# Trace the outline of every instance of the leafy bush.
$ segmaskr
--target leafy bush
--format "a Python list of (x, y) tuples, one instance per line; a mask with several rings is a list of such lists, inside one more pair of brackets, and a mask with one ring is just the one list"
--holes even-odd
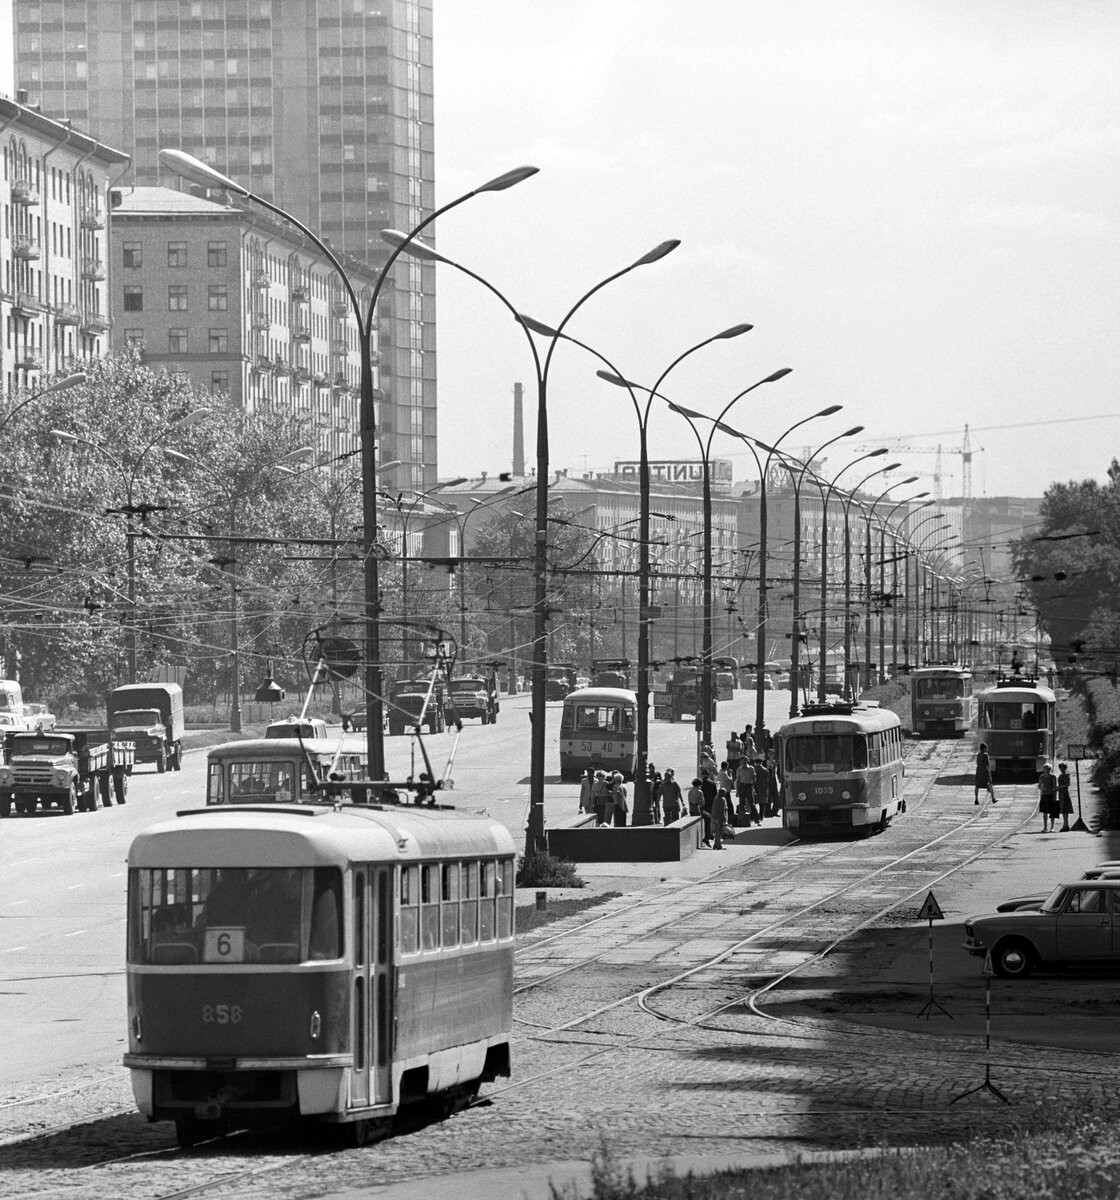
[(1091, 776), (1092, 782), (1108, 794), (1120, 793), (1120, 692), (1108, 679), (1098, 678), (1086, 683), (1085, 692), (1089, 716), (1089, 743), (1098, 756), (1093, 765)]
[(535, 887), (559, 887), (582, 888), (585, 882), (575, 873), (575, 864), (571, 862), (546, 853), (535, 853), (519, 859), (516, 881), (518, 887), (526, 888)]

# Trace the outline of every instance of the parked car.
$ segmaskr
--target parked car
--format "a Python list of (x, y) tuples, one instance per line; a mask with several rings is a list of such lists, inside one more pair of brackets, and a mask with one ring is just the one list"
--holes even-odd
[(319, 718), (308, 718), (300, 719), (292, 717), (275, 720), (269, 723), (265, 730), (265, 738), (269, 739), (284, 738), (325, 739), (328, 735), (328, 730), (326, 722)]
[[(1051, 893), (1047, 892), (1012, 898), (997, 905), (997, 912), (1008, 912), (1032, 908), (1036, 909), (1041, 907)], [(1120, 879), (1120, 862), (1104, 862), (1087, 870), (1080, 880), (1107, 879)]]
[(57, 721), (56, 717), (48, 708), (46, 704), (40, 703), (30, 703), (24, 702), (24, 714), (27, 727), (30, 731), (41, 732), (49, 732), (55, 729)]
[(972, 956), (989, 956), (993, 971), (1002, 978), (1024, 978), (1036, 969), (1051, 969), (1068, 966), (1112, 966), (1120, 964), (1120, 879), (1099, 879), (1058, 885), (1038, 909), (1029, 908), (968, 918), (964, 924), (965, 936), (964, 947)]

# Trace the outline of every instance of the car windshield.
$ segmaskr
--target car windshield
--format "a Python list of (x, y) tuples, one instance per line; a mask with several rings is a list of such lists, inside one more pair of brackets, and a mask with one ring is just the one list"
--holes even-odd
[(60, 737), (16, 737), (13, 742), (12, 753), (16, 755), (24, 755), (59, 756), (69, 753), (72, 745), (68, 739)]
[(121, 710), (112, 715), (110, 723), (112, 728), (135, 727), (144, 727), (162, 724), (158, 711), (151, 709), (140, 709), (138, 710)]
[(1040, 911), (1047, 912), (1056, 912), (1060, 910), (1064, 898), (1068, 889), (1064, 885), (1060, 885), (1054, 888), (1054, 889), (1041, 906)]
[(450, 685), (451, 692), (456, 692), (471, 693), (485, 690), (485, 686), (482, 680), (462, 678), (462, 679), (453, 680)]
[(290, 963), (335, 959), (342, 955), (341, 873), (335, 868), (267, 867), (176, 868), (143, 868), (130, 872), (128, 945), (130, 962), (160, 965), (270, 963)]

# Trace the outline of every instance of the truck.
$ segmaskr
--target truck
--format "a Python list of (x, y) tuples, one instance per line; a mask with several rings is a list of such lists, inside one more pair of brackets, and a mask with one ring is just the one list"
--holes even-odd
[(577, 673), (574, 664), (568, 663), (556, 663), (547, 665), (545, 679), (545, 700), (563, 700), (568, 694), (576, 689), (577, 683)]
[(108, 729), (56, 729), (49, 733), (21, 732), (8, 735), (5, 747), (7, 762), (0, 769), (0, 817), (9, 818), (13, 807), (22, 814), (32, 814), (40, 804), (45, 810), (56, 804), (67, 816), (79, 811), (94, 811), (102, 804), (109, 808), (115, 796), (117, 805), (126, 803), (128, 779), (135, 761), (135, 748), (132, 742), (117, 737)]
[[(654, 694), (654, 719), (667, 719), (674, 722), (682, 721), (688, 715), (698, 719), (701, 714), (702, 673), (699, 668), (685, 668), (675, 670), (666, 688)], [(710, 720), (716, 720), (717, 699), (714, 675), (710, 700)]]
[(483, 725), (496, 722), (499, 707), (497, 692), (496, 673), (491, 670), (489, 679), (483, 674), (463, 675), (450, 680), (445, 703), (445, 722), (450, 725), (469, 717), (478, 717)]
[(402, 680), (394, 684), (391, 690), (388, 708), (388, 732), (392, 735), (402, 735), (409, 729), (425, 724), (431, 734), (444, 732), (446, 701), (443, 684), (439, 679), (434, 682), (428, 677), (419, 677), (414, 679)]
[(154, 763), (159, 774), (169, 769), (180, 770), (182, 763), (182, 740), (185, 728), (182, 690), (176, 682), (150, 682), (116, 687), (106, 698), (108, 725), (113, 734), (135, 744), (135, 763)]
[(626, 689), (630, 689), (630, 660), (625, 658), (592, 659), (590, 669), (590, 687), (610, 687)]

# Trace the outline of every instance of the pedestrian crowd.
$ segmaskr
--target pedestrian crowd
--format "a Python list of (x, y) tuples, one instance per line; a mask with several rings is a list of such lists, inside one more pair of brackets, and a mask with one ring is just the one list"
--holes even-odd
[[(1057, 776), (1053, 771), (1052, 765), (1047, 762), (1043, 766), (1037, 782), (1039, 796), (1038, 809), (1042, 822), (1041, 832), (1070, 831), (1069, 819), (1074, 811), (1070, 791), (1070, 778), (1066, 762), (1059, 762)], [(993, 804), (998, 803), (993, 786), (993, 772), (986, 744), (980, 742), (975, 762), (974, 785), (974, 804), (978, 805), (980, 792), (984, 790)], [(1062, 822), (1060, 830), (1056, 830), (1056, 823), (1060, 818)]]
[[(760, 729), (757, 738), (750, 724), (741, 733), (733, 731), (726, 741), (726, 757), (717, 761), (712, 744), (704, 743), (700, 750), (699, 771), (685, 792), (672, 767), (660, 772), (651, 762), (647, 772), (652, 822), (668, 825), (684, 817), (702, 817), (704, 845), (722, 851), (724, 840), (735, 837), (735, 829), (762, 825), (763, 820), (781, 816), (781, 792), (770, 732)], [(581, 780), (579, 811), (594, 815), (596, 827), (626, 826), (629, 812), (626, 785), (620, 772), (587, 770)]]

